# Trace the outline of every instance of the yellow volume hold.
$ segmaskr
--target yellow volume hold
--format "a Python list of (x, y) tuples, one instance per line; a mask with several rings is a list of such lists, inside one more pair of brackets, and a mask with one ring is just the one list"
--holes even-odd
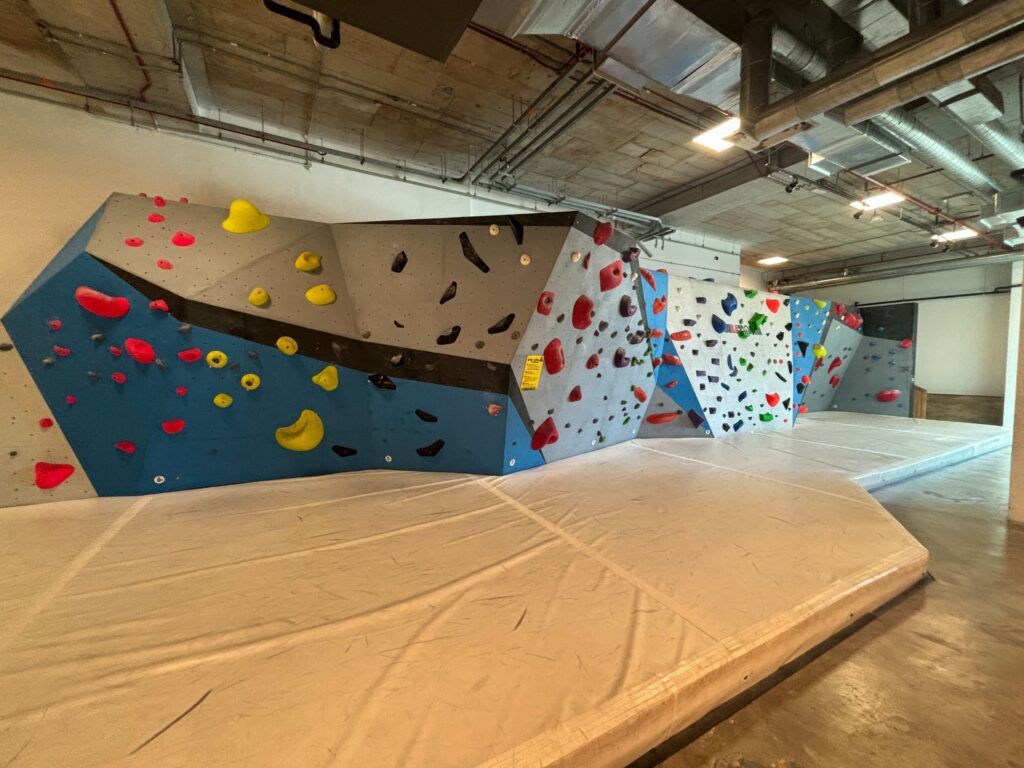
[(324, 436), (324, 427), (321, 419), (316, 412), (305, 408), (293, 424), (275, 429), (275, 438), (279, 445), (288, 450), (295, 451), (308, 451), (314, 449), (322, 440)]
[(222, 223), (222, 228), (233, 234), (245, 234), (260, 231), (270, 225), (270, 218), (267, 214), (263, 213), (250, 201), (242, 199), (235, 199), (230, 205), (228, 217)]

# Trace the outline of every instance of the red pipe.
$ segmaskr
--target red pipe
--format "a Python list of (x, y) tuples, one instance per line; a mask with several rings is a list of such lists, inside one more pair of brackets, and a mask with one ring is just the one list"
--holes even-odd
[(139, 99), (145, 101), (145, 94), (152, 85), (152, 82), (140, 52), (137, 47), (118, 6), (116, 0), (109, 0), (110, 6), (121, 28), (129, 47), (134, 54), (137, 63), (143, 75), (145, 82), (143, 86), (139, 91)]

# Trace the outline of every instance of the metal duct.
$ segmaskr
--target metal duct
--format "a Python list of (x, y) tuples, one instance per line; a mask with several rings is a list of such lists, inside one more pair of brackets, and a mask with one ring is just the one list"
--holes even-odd
[(969, 130), (995, 154), (1009, 165), (1016, 171), (1024, 169), (1024, 147), (1019, 138), (1015, 136), (999, 121), (990, 121), (990, 122), (969, 126)]
[(776, 26), (773, 32), (772, 45), (772, 51), (773, 57), (783, 64), (795, 74), (809, 81), (819, 80), (828, 74), (828, 65), (824, 58), (810, 46), (801, 41), (784, 28)]

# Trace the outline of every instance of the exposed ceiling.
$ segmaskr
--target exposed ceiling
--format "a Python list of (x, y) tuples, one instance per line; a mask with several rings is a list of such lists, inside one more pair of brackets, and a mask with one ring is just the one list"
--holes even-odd
[[(498, 30), (471, 23), (443, 64), (345, 24), (338, 50), (314, 47), (308, 28), (271, 13), (254, 0), (0, 0), (0, 89), (69, 102), (124, 117), (124, 109), (111, 102), (130, 99), (158, 113), (132, 112), (132, 119), (178, 130), (201, 130), (169, 115), (197, 115), (458, 179), (519, 119), (543, 135), (543, 107), (527, 109), (567, 68), (575, 67), (565, 83), (591, 78), (592, 54), (568, 36), (544, 34), (509, 36), (509, 20)], [(895, 252), (927, 244), (936, 217), (909, 203), (855, 220), (848, 202), (865, 194), (865, 182), (848, 173), (825, 177), (807, 170), (792, 146), (780, 144), (770, 152), (732, 148), (717, 154), (691, 143), (694, 136), (724, 119), (724, 111), (650, 80), (636, 90), (623, 87), (595, 102), (514, 171), (515, 183), (558, 197), (586, 198), (606, 206), (656, 213), (667, 224), (738, 241), (747, 264), (767, 255), (786, 255), (797, 266)], [(879, 41), (906, 34), (906, 6), (899, 3), (869, 20), (851, 21), (850, 6), (863, 16), (879, 4), (836, 0), (788, 0), (772, 3), (779, 22), (834, 64), (849, 56), (873, 33)], [(983, 197), (926, 157), (911, 152), (911, 162), (872, 176), (965, 221), (978, 218)], [(707, 40), (716, 35), (727, 45), (718, 58), (738, 68), (738, 39), (743, 17), (758, 4), (739, 0), (678, 0), (700, 15)], [(1011, 169), (929, 101), (908, 104), (914, 115), (993, 176), (1008, 180)], [(1002, 122), (1016, 135), (1020, 129), (1017, 64), (988, 73), (1004, 98)], [(574, 1), (564, 7), (613, 9), (617, 1)], [(621, 7), (645, 10), (653, 5), (632, 0)], [(872, 23), (863, 38), (850, 24)], [(643, 37), (631, 41), (631, 51), (643, 53)], [(509, 0), (504, 11), (531, 3)], [(55, 88), (40, 88), (42, 77)], [(784, 189), (796, 177), (797, 189)]]

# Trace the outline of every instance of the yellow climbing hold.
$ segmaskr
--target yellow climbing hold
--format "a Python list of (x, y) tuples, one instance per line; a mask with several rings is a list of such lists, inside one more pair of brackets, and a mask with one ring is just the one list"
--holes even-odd
[(825, 308), (828, 304), (828, 302), (823, 300), (817, 299), (813, 299), (814, 303), (820, 308)]
[(329, 365), (317, 374), (312, 377), (312, 381), (326, 391), (333, 391), (338, 388), (339, 384), (338, 372), (336, 367)]
[(252, 372), (243, 376), (240, 380), (241, 386), (245, 389), (251, 391), (259, 388), (261, 381), (260, 377)]
[(827, 354), (827, 349), (823, 345), (819, 344), (813, 344), (812, 351), (814, 356), (819, 359), (824, 358)]
[(268, 291), (261, 287), (255, 287), (249, 294), (248, 299), (251, 304), (258, 307), (262, 307), (269, 303), (270, 299)]
[(297, 451), (309, 451), (316, 447), (322, 440), (324, 436), (324, 428), (323, 423), (318, 414), (311, 410), (307, 409), (301, 411), (297, 420), (292, 424), (275, 430), (275, 438), (279, 445), (288, 450)]
[(277, 340), (276, 345), (279, 350), (286, 355), (294, 355), (298, 350), (298, 345), (294, 338), (283, 336)]
[(231, 207), (228, 211), (228, 217), (219, 224), (233, 235), (244, 235), (250, 232), (257, 232), (270, 226), (270, 217), (247, 200), (231, 200)]
[(228, 363), (228, 356), (220, 350), (211, 350), (205, 357), (207, 365), (212, 368), (222, 368)]
[(334, 303), (337, 297), (335, 291), (329, 286), (325, 284), (321, 284), (313, 287), (306, 291), (306, 299), (312, 304), (320, 306), (327, 305)]
[(220, 393), (213, 397), (213, 403), (220, 408), (227, 408), (232, 404), (233, 398), (229, 395), (225, 393)]
[(321, 256), (315, 253), (308, 251), (304, 251), (298, 255), (294, 263), (296, 269), (303, 272), (313, 272), (321, 267)]

